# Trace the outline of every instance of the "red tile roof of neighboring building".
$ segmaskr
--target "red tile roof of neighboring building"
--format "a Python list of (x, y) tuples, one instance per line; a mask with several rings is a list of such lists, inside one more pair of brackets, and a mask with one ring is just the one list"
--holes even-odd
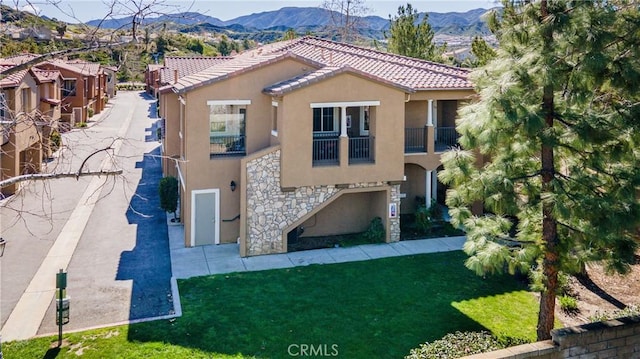
[[(160, 84), (174, 83), (176, 78), (176, 69), (178, 79), (204, 70), (213, 66), (223, 63), (233, 58), (230, 57), (217, 56), (219, 57), (166, 57), (164, 61), (164, 66), (159, 69), (160, 77)], [(152, 70), (150, 66), (149, 70)]]
[(264, 63), (269, 63), (285, 55), (296, 58), (303, 62), (315, 64), (316, 69), (310, 69), (315, 73), (317, 68), (349, 66), (351, 70), (374, 79), (408, 89), (412, 91), (421, 90), (472, 89), (473, 87), (468, 77), (469, 70), (418, 59), (397, 55), (357, 46), (311, 37), (304, 37), (297, 39), (285, 41), (263, 46), (238, 55), (232, 59), (204, 70), (185, 77), (181, 77), (174, 87), (175, 91), (182, 92), (232, 76), (260, 66)]
[(38, 57), (40, 57), (43, 55), (32, 54), (28, 53), (24, 53), (22, 54), (15, 55), (5, 58), (0, 58), (0, 64), (15, 65), (19, 65), (32, 60)]
[(84, 73), (82, 74), (86, 73), (92, 76), (96, 76), (100, 73), (101, 69), (101, 65), (99, 63), (95, 63), (79, 60), (73, 60), (69, 61), (66, 61), (67, 64), (75, 67), (79, 69)]
[[(1, 78), (0, 81), (0, 88), (9, 88), (19, 86), (23, 80), (29, 69), (23, 69)], [(0, 73), (1, 73), (15, 66), (16, 65), (0, 65)]]
[(61, 73), (57, 70), (47, 70), (35, 68), (33, 68), (33, 72), (37, 81), (40, 83), (46, 82), (50, 82), (54, 81), (57, 77), (61, 76)]

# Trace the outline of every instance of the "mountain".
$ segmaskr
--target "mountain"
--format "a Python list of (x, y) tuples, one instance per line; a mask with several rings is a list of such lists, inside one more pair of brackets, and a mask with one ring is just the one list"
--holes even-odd
[[(194, 12), (183, 12), (185, 13), (168, 14), (152, 18), (146, 18), (141, 21), (141, 24), (146, 25), (161, 23), (172, 22), (179, 25), (192, 25), (206, 23), (218, 26), (222, 26), (226, 25), (225, 22), (217, 18)], [(102, 19), (91, 20), (86, 23), (87, 25), (110, 29), (117, 29), (126, 27), (133, 22), (133, 16), (121, 18), (100, 20)]]
[[(155, 18), (147, 18), (141, 23), (145, 25), (162, 22), (171, 22), (181, 25), (186, 25), (188, 29), (202, 29), (201, 24), (208, 24), (218, 27), (228, 27), (232, 25), (240, 25), (246, 29), (267, 30), (289, 28), (302, 32), (312, 29), (318, 29), (331, 23), (331, 18), (327, 10), (317, 7), (284, 7), (278, 10), (250, 14), (225, 21), (198, 13), (184, 13), (169, 15), (165, 15)], [(428, 13), (429, 17), (428, 21), (436, 33), (457, 34), (477, 33), (488, 34), (488, 29), (480, 17), (488, 9), (475, 9), (466, 12)], [(389, 28), (389, 20), (378, 16), (367, 16), (363, 18), (365, 24), (361, 30), (366, 33), (381, 32)], [(100, 26), (104, 28), (120, 28), (132, 22), (132, 17), (118, 19), (108, 19), (100, 24), (101, 20), (91, 20), (87, 24), (94, 26)], [(419, 13), (419, 19), (423, 18), (425, 13)], [(188, 32), (184, 27), (181, 31)]]

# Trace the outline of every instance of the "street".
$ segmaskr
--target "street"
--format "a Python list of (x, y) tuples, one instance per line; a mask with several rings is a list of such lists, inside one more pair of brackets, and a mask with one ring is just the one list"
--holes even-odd
[[(159, 121), (155, 114), (155, 101), (140, 92), (120, 92), (88, 128), (71, 130), (63, 135), (63, 147), (47, 165), (47, 172), (76, 172), (84, 159), (90, 154), (100, 149), (111, 148), (97, 153), (86, 162), (83, 171), (98, 170), (105, 164), (124, 170), (122, 175), (99, 178), (59, 179), (26, 184), (20, 193), (2, 201), (0, 209), (0, 228), (2, 237), (8, 241), (5, 253), (1, 260), (0, 305), (0, 317), (3, 329), (15, 307), (23, 296), (56, 241), (67, 235), (62, 229), (73, 221), (75, 227), (83, 229), (66, 269), (68, 273), (67, 295), (71, 298), (70, 322), (63, 329), (70, 330), (99, 326), (170, 314), (173, 310), (170, 281), (171, 270), (165, 213), (159, 208), (157, 189), (161, 176), (160, 159), (160, 145), (156, 138), (156, 131)], [(37, 334), (56, 333), (55, 304), (51, 296)], [(72, 215), (87, 195), (100, 197), (83, 223)], [(51, 274), (51, 282), (55, 284), (55, 270)], [(38, 321), (37, 316), (23, 320)]]

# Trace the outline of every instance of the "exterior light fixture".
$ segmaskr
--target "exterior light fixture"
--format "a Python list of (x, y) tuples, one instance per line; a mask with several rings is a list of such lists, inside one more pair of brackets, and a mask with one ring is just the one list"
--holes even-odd
[(2, 257), (4, 253), (6, 245), (6, 240), (5, 240), (2, 238), (0, 238), (0, 257)]
[(232, 180), (230, 184), (230, 188), (232, 192), (236, 190), (236, 182)]

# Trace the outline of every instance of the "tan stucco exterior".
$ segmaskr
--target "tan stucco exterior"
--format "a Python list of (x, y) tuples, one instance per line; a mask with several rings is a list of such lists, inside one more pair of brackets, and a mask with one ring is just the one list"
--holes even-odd
[[(469, 89), (415, 91), (358, 71), (343, 69), (288, 86), (285, 82), (298, 77), (302, 78), (318, 69), (317, 64), (294, 56), (283, 56), (232, 74), (210, 79), (196, 74), (188, 81), (164, 88), (159, 93), (159, 111), (164, 123), (166, 135), (163, 139), (163, 174), (180, 178), (180, 211), (185, 233), (185, 246), (193, 246), (193, 223), (198, 220), (192, 209), (193, 192), (214, 191), (219, 202), (219, 243), (239, 242), (241, 256), (287, 252), (287, 233), (304, 228), (303, 236), (317, 236), (363, 232), (374, 217), (381, 217), (386, 230), (386, 241), (399, 240), (398, 219), (391, 216), (392, 208), (399, 213), (412, 213), (416, 210), (415, 196), (427, 196), (427, 176), (431, 176), (433, 195), (443, 192), (437, 188), (436, 170), (440, 165), (442, 146), (437, 149), (435, 138), (437, 129), (454, 128), (459, 104), (472, 98), (474, 92)], [(242, 104), (246, 107), (245, 140), (244, 153), (226, 154), (211, 154), (209, 111), (208, 101)], [(339, 149), (336, 161), (321, 164), (314, 160), (314, 108), (334, 108), (339, 115), (337, 132), (342, 135), (335, 140)], [(364, 161), (350, 161), (350, 137), (365, 137), (373, 146), (372, 154)], [(423, 138), (424, 150), (405, 153), (405, 129), (417, 129)], [(266, 222), (272, 237), (258, 244), (252, 242), (257, 234), (254, 224)], [(263, 216), (263, 203), (255, 202), (256, 198), (282, 209), (281, 213), (268, 212)], [(366, 107), (369, 130), (362, 132), (360, 126), (361, 113)], [(351, 120), (351, 128), (342, 131), (346, 116)], [(259, 181), (278, 177), (262, 188)], [(289, 213), (275, 223), (270, 222), (284, 212)], [(296, 201), (310, 201), (302, 208)], [(193, 80), (197, 85), (187, 86)]]

